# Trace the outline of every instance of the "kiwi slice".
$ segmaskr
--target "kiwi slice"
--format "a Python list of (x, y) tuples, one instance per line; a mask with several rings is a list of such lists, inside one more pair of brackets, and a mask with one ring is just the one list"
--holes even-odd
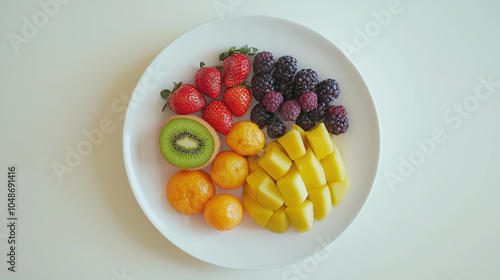
[(211, 163), (219, 151), (220, 145), (220, 140), (216, 131), (206, 122), (202, 119), (198, 117), (187, 115), (177, 115), (168, 120), (162, 128), (159, 134), (159, 147), (162, 154), (169, 164), (182, 169), (195, 170), (203, 168), (207, 166)]

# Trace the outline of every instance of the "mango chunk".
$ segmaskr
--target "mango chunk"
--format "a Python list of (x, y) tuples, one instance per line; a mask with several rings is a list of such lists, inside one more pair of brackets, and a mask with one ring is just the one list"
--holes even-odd
[(319, 161), (314, 154), (311, 149), (308, 149), (305, 155), (299, 158), (294, 161), (304, 182), (307, 189), (316, 188), (321, 187), (326, 184), (327, 180), (326, 179), (324, 170)]
[(310, 145), (318, 160), (322, 159), (334, 151), (334, 147), (333, 143), (332, 138), (326, 127), (324, 123), (320, 123), (314, 127), (306, 133), (306, 136)]
[(247, 156), (247, 160), (249, 164), (249, 172), (251, 173), (261, 168), (258, 162), (259, 157), (256, 155), (248, 157)]
[(291, 130), (277, 140), (285, 150), (289, 157), (292, 161), (304, 155), (306, 151), (301, 135), (299, 131), (295, 129), (291, 129)]
[(250, 198), (247, 194), (243, 194), (242, 200), (242, 204), (244, 208), (254, 220), (262, 226), (265, 227), (267, 223), (273, 214), (273, 210), (267, 208), (256, 201)]
[(277, 233), (281, 233), (286, 232), (289, 227), (291, 223), (285, 211), (286, 206), (282, 206), (282, 207), (275, 211), (266, 225), (266, 226), (269, 230)]
[(293, 164), (289, 171), (285, 175), (284, 177), (277, 181), (277, 186), (283, 197), (286, 206), (296, 206), (302, 204), (308, 196), (308, 192), (304, 183), (295, 164)]
[(320, 221), (328, 215), (332, 210), (332, 198), (330, 192), (329, 186), (325, 184), (323, 187), (315, 189), (309, 189), (309, 198), (313, 204), (314, 216), (316, 220)]
[(257, 200), (257, 193), (258, 189), (253, 189), (246, 181), (243, 185), (243, 192), (253, 199), (253, 200)]
[(276, 141), (270, 141), (264, 148), (265, 151), (267, 152), (271, 150), (273, 148), (279, 148), (286, 156), (286, 151), (282, 145)]
[(328, 186), (330, 190), (330, 191), (332, 203), (336, 206), (337, 206), (342, 202), (346, 195), (348, 191), (350, 183), (350, 181), (348, 177), (347, 176), (345, 181), (328, 182)]
[(294, 123), (292, 126), (292, 129), (298, 130), (300, 134), (303, 141), (304, 145), (306, 149), (306, 150), (310, 147), (308, 141), (307, 142), (306, 132), (299, 126)]
[(322, 166), (326, 175), (326, 178), (328, 182), (340, 181), (344, 181), (346, 179), (347, 175), (345, 164), (344, 160), (338, 147), (334, 143), (334, 152), (331, 154), (320, 160)]
[(274, 210), (278, 210), (284, 203), (283, 198), (279, 190), (274, 181), (270, 180), (265, 180), (264, 183), (259, 186), (257, 194), (257, 201), (267, 208)]
[(313, 203), (309, 200), (305, 200), (303, 203), (297, 206), (290, 206), (285, 209), (285, 211), (290, 219), (291, 223), (298, 232), (304, 232), (309, 230), (312, 228), (314, 216), (313, 207)]
[(276, 181), (280, 179), (284, 176), (291, 166), (292, 162), (288, 156), (283, 153), (280, 149), (276, 147), (271, 147), (258, 161), (259, 165)]

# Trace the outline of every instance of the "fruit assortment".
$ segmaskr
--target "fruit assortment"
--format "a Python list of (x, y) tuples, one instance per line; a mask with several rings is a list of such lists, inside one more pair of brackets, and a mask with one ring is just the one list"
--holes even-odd
[[(313, 69), (298, 69), (296, 58), (287, 54), (275, 61), (273, 53), (246, 46), (237, 49), (233, 47), (218, 56), (223, 66), (213, 67), (201, 63), (194, 76), (195, 85), (174, 83), (174, 89), (161, 91), (161, 97), (167, 101), (162, 111), (167, 107), (176, 114), (164, 124), (159, 133), (159, 148), (166, 161), (180, 170), (169, 179), (166, 191), (168, 200), (172, 207), (183, 214), (192, 215), (203, 212), (205, 221), (210, 227), (222, 231), (233, 229), (240, 223), (244, 209), (259, 224), (274, 232), (285, 232), (291, 224), (299, 233), (311, 229), (314, 219), (319, 221), (326, 217), (344, 198), (349, 187), (349, 181), (342, 156), (332, 137), (345, 133), (349, 127), (346, 108), (334, 104), (341, 92), (337, 81), (331, 78), (321, 81)], [(231, 194), (214, 195), (217, 187), (230, 191), (242, 188), (243, 194), (241, 201)], [(223, 135), (225, 142), (232, 150), (219, 152), (221, 141), (218, 133)], [(233, 117), (243, 117), (249, 110), (250, 120), (233, 123)], [(254, 74), (249, 85), (246, 81), (252, 69)], [(267, 127), (267, 137), (277, 140), (267, 141), (263, 130)], [(201, 112), (202, 119), (190, 114)], [(253, 97), (258, 102), (250, 109)], [(210, 173), (200, 170), (210, 166)], [(254, 54), (253, 65), (248, 58)], [(287, 133), (287, 126), (291, 122), (291, 128)]]

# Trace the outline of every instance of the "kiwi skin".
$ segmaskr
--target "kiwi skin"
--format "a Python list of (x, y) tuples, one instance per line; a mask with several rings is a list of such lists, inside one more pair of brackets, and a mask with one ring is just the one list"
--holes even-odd
[[(189, 115), (175, 115), (168, 120), (167, 120), (161, 128), (158, 133), (158, 139), (161, 132), (165, 125), (173, 119), (182, 118), (190, 119), (198, 122), (204, 126), (210, 133), (214, 140), (214, 149), (212, 154), (208, 161), (202, 165), (197, 167), (191, 168), (180, 168), (172, 164), (165, 159), (165, 160), (169, 165), (182, 170), (188, 170), (190, 171), (202, 169), (206, 167), (212, 163), (216, 156), (219, 152), (221, 143), (218, 133), (214, 130), (212, 126), (201, 118), (195, 116)], [(160, 144), (158, 140), (158, 150), (161, 154)]]

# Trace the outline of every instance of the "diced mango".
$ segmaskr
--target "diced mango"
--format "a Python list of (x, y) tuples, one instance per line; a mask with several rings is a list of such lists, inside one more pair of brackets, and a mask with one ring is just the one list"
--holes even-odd
[(287, 154), (286, 151), (282, 145), (276, 141), (270, 141), (264, 148), (265, 151), (267, 152), (271, 150), (271, 149), (275, 147), (280, 149), (285, 155)]
[(309, 148), (309, 144), (307, 140), (306, 133), (302, 128), (294, 123), (292, 126), (292, 129), (298, 130), (301, 135), (301, 137), (303, 141), (304, 145), (307, 151), (307, 148)]
[(242, 204), (244, 208), (254, 220), (262, 226), (265, 227), (267, 223), (273, 214), (273, 210), (267, 208), (256, 201), (250, 198), (247, 194), (243, 194), (242, 200)]
[(342, 156), (340, 151), (334, 143), (334, 152), (331, 154), (320, 160), (322, 166), (326, 175), (326, 178), (328, 182), (340, 181), (344, 181), (346, 179), (347, 175), (345, 164)]
[(332, 198), (330, 194), (330, 190), (328, 185), (324, 185), (323, 187), (315, 189), (309, 189), (309, 198), (313, 204), (314, 218), (319, 221), (326, 217), (332, 210)]
[(245, 193), (254, 200), (257, 200), (257, 190), (252, 188), (246, 181), (243, 186), (243, 192)]
[(328, 182), (328, 186), (330, 190), (330, 191), (332, 203), (336, 206), (337, 206), (342, 202), (346, 195), (348, 191), (350, 183), (350, 181), (348, 177), (347, 176), (345, 181)]
[(308, 231), (312, 228), (314, 216), (313, 207), (313, 203), (309, 200), (305, 200), (303, 203), (297, 206), (288, 206), (285, 210), (290, 220), (292, 225), (294, 226), (297, 231), (302, 232)]
[(304, 182), (307, 189), (314, 188), (318, 188), (326, 184), (327, 180), (326, 179), (324, 170), (321, 165), (319, 161), (314, 154), (311, 149), (308, 149), (305, 155), (299, 158), (294, 161)]
[(256, 171), (256, 170), (261, 168), (258, 162), (259, 157), (256, 155), (248, 157), (247, 156), (247, 160), (249, 164), (249, 171), (250, 173)]
[(257, 201), (264, 206), (273, 210), (278, 210), (284, 203), (283, 198), (278, 188), (274, 182), (274, 181), (270, 180), (266, 180), (259, 186), (257, 194)]
[(277, 181), (277, 186), (283, 196), (284, 202), (287, 206), (296, 206), (302, 204), (308, 196), (308, 192), (304, 183), (295, 164), (293, 164), (289, 171), (285, 175), (284, 177)]
[(291, 223), (285, 211), (286, 206), (282, 206), (282, 207), (275, 211), (271, 217), (266, 225), (266, 229), (267, 228), (271, 231), (275, 232), (280, 233), (286, 232), (289, 227)]
[(259, 165), (276, 181), (280, 179), (284, 176), (291, 166), (292, 162), (279, 148), (273, 147), (262, 156), (258, 161)]
[(277, 140), (285, 150), (291, 160), (295, 160), (295, 159), (304, 155), (306, 151), (300, 132), (295, 129), (291, 129), (291, 130)]
[(321, 122), (306, 133), (306, 136), (311, 147), (317, 158), (320, 160), (330, 154), (334, 151), (334, 147), (331, 135), (326, 128), (325, 124)]

